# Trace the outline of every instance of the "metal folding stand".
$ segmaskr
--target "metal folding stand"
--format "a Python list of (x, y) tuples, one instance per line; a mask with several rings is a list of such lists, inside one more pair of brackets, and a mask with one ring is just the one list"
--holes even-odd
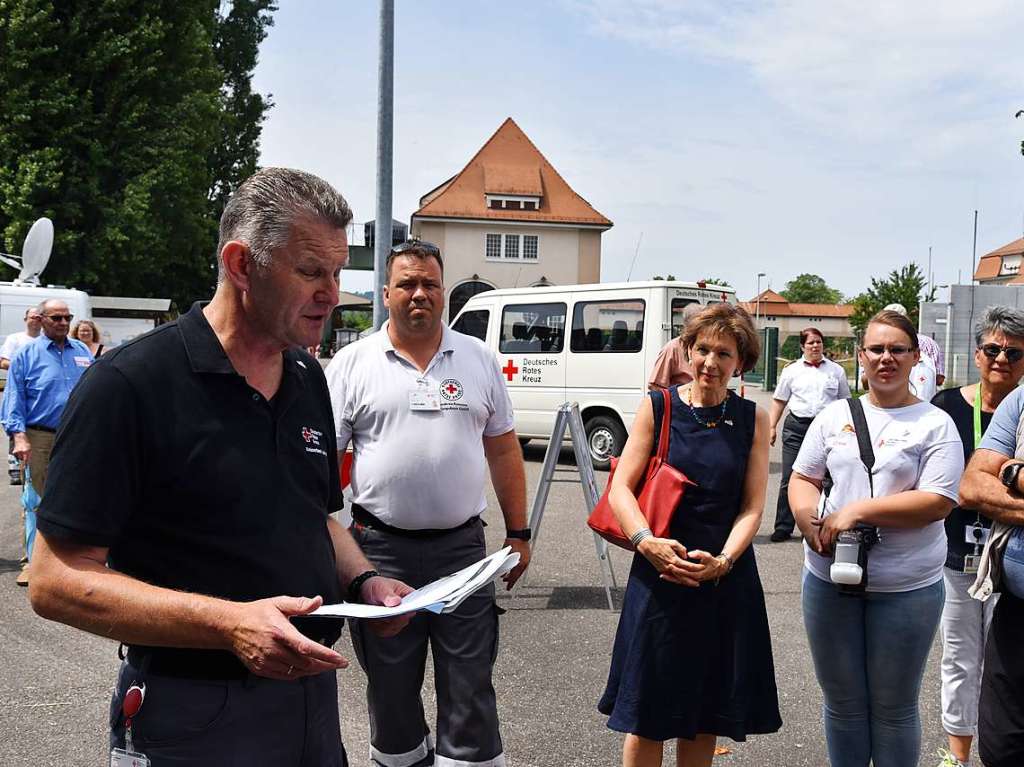
[[(578, 403), (564, 403), (557, 411), (554, 428), (546, 451), (542, 470), (531, 510), (530, 525), (533, 535), (532, 551), (536, 551), (543, 517), (551, 485), (560, 482), (579, 483), (582, 487), (587, 516), (592, 512), (599, 498), (595, 477)], [(603, 579), (608, 608), (614, 610), (611, 589), (617, 586), (613, 567), (611, 563), (607, 541), (593, 532), (596, 552)], [(576, 469), (559, 469), (557, 465), (560, 452), (567, 432), (572, 445), (576, 462)], [(575, 478), (556, 477), (557, 472), (577, 474)], [(511, 598), (515, 599), (516, 589)]]

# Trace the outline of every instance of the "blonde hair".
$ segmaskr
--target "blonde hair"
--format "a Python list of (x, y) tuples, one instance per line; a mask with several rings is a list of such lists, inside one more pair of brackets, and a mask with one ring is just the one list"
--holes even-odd
[(98, 344), (101, 343), (101, 335), (99, 327), (91, 320), (87, 319), (83, 319), (74, 324), (70, 331), (69, 336), (77, 340), (81, 340), (79, 337), (79, 332), (82, 325), (89, 325), (93, 331), (93, 342)]

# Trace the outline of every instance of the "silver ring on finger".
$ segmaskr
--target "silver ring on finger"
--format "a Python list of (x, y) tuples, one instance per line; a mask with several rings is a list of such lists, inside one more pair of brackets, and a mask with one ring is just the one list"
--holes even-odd
[(291, 676), (295, 667), (292, 665), (290, 665), (287, 670), (286, 674), (287, 676)]

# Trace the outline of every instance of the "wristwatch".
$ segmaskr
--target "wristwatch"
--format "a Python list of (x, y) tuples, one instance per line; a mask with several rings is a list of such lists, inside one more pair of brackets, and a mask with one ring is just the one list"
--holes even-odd
[(518, 530), (506, 530), (506, 539), (517, 539), (525, 541), (530, 541), (532, 536), (532, 532), (530, 528), (526, 528)]
[(1013, 463), (1004, 467), (1000, 474), (1000, 481), (1010, 490), (1016, 492), (1018, 476), (1024, 467), (1024, 463)]

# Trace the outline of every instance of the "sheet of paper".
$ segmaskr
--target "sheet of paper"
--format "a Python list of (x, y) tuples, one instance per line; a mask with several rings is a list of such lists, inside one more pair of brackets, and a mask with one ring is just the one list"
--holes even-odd
[(401, 604), (394, 607), (343, 602), (338, 604), (322, 606), (309, 615), (317, 617), (384, 618), (424, 610), (436, 613), (452, 609), (472, 593), (509, 570), (518, 563), (519, 555), (512, 553), (509, 546), (452, 574), (439, 579), (416, 590), (405, 596)]

